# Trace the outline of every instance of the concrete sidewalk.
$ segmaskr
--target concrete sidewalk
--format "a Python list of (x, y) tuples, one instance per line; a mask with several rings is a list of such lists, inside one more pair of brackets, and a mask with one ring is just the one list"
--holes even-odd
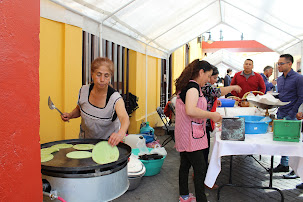
[[(132, 191), (127, 192), (119, 198), (114, 200), (114, 202), (132, 202), (136, 201), (157, 202), (177, 202), (179, 197), (178, 188), (179, 154), (174, 148), (174, 142), (172, 141), (165, 146), (168, 153), (160, 173), (158, 175), (147, 177), (143, 177), (138, 188)], [(253, 186), (269, 186), (269, 173), (263, 168), (252, 158), (248, 156), (234, 156), (233, 161), (233, 183), (238, 184), (243, 184)], [(264, 201), (268, 202), (275, 201), (281, 201), (280, 195), (277, 191), (271, 190), (255, 189), (231, 187), (225, 187), (221, 190), (220, 201), (227, 202), (259, 202)], [(303, 201), (303, 190), (295, 189), (297, 184), (301, 183), (301, 179), (283, 179), (282, 175), (287, 173), (278, 173), (273, 175), (273, 187), (280, 189), (283, 193), (285, 198), (285, 202), (296, 201)], [(216, 182), (219, 186), (228, 183), (229, 175), (230, 156), (222, 157), (222, 170), (218, 177)], [(208, 201), (212, 202), (217, 201), (217, 190), (206, 190)], [(262, 156), (261, 162), (266, 168), (270, 168), (270, 156)], [(192, 177), (192, 170), (191, 168), (189, 178), (189, 188), (190, 192), (194, 192), (194, 187)], [(161, 143), (167, 136), (164, 136), (162, 131), (156, 130), (156, 133)], [(280, 157), (276, 156), (274, 166), (278, 165)], [(259, 155), (254, 155), (255, 158), (259, 159)]]

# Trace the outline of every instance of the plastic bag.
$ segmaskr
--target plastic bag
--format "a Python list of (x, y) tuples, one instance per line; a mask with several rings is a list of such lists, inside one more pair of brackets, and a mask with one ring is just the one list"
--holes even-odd
[(149, 153), (149, 151), (147, 147), (146, 146), (146, 142), (143, 136), (141, 136), (140, 135), (139, 140), (136, 145), (139, 150), (140, 151), (138, 155), (150, 154)]
[(150, 153), (153, 154), (157, 154), (165, 156), (167, 155), (167, 153), (164, 147), (161, 147), (158, 145), (157, 144), (153, 150), (152, 149)]
[(146, 144), (147, 147), (151, 148), (155, 148), (156, 146), (160, 146), (161, 148), (161, 143), (160, 145), (159, 140), (156, 140), (152, 142)]

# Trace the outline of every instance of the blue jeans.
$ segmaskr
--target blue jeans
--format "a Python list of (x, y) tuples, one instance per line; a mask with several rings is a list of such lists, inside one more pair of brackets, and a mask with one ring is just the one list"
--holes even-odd
[[(288, 161), (289, 161), (289, 157), (287, 156), (282, 156), (280, 162), (281, 165), (285, 166), (289, 166)], [(277, 116), (278, 119), (281, 119), (286, 118), (288, 120), (290, 119), (286, 117), (283, 117)]]
[(284, 166), (290, 166), (288, 165), (289, 157), (287, 156), (282, 156), (281, 159), (280, 164)]

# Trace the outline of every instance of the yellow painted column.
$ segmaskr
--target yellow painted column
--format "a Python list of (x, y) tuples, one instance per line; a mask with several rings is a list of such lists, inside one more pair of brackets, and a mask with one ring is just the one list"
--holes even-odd
[(73, 138), (78, 138), (80, 118), (71, 120), (68, 124), (62, 121), (59, 113), (55, 110), (50, 110), (47, 104), (48, 96), (50, 96), (56, 107), (60, 109), (63, 112), (69, 112), (73, 110), (77, 103), (79, 89), (82, 84), (82, 29), (77, 27), (54, 21), (43, 18), (40, 18), (40, 60), (39, 69), (40, 91), (40, 142), (42, 143)]
[(157, 122), (157, 118), (156, 107), (160, 105), (160, 84), (161, 79), (160, 75), (161, 71), (161, 59), (149, 56), (148, 56), (147, 60), (148, 66), (148, 89), (147, 98), (145, 96), (146, 94), (146, 78), (145, 74), (146, 70), (145, 65), (146, 62), (145, 55), (131, 50), (129, 52), (129, 65), (130, 69), (129, 78), (129, 92), (137, 96), (139, 99), (138, 103), (139, 107), (136, 111), (133, 112), (131, 116), (130, 121), (129, 134), (135, 134), (139, 133), (140, 129), (140, 125), (142, 121), (145, 121), (145, 113), (146, 107), (145, 103), (147, 99), (148, 103), (147, 112), (148, 116), (147, 119), (150, 123), (150, 126), (154, 127)]
[(202, 59), (202, 48), (201, 43), (199, 43), (198, 44), (197, 39), (192, 40), (189, 44), (190, 44), (189, 57), (189, 63), (190, 63), (195, 60), (198, 59)]
[[(67, 112), (70, 112), (76, 107), (78, 98), (79, 90), (82, 84), (82, 29), (66, 24), (64, 24), (64, 62), (63, 66), (64, 74), (63, 87), (64, 91), (63, 110)], [(74, 139), (79, 137), (80, 122), (80, 118), (71, 120), (69, 123), (64, 124), (64, 139)]]
[(132, 50), (129, 50), (129, 92), (130, 92), (135, 95), (139, 98), (138, 102), (139, 108), (131, 114), (129, 130), (128, 130), (130, 134), (135, 134), (139, 133), (140, 126), (140, 122), (139, 121), (145, 114), (145, 56), (142, 54)]
[(57, 107), (62, 109), (62, 94), (63, 96), (62, 85), (63, 76), (62, 72), (63, 50), (63, 24), (48, 20), (44, 18), (40, 18), (40, 61), (39, 68), (40, 90), (40, 142), (43, 143), (63, 139), (63, 124), (60, 120), (59, 113), (54, 110), (50, 110), (47, 103), (49, 95), (52, 99), (52, 100)]
[[(172, 54), (172, 93), (176, 92), (175, 91), (175, 88), (174, 81), (180, 76), (182, 72), (185, 67), (185, 58), (186, 50), (185, 52), (186, 46), (182, 46), (174, 52)], [(196, 59), (202, 59), (202, 48), (201, 44), (197, 42), (197, 39), (195, 39), (190, 42), (189, 41), (190, 46), (189, 53), (189, 63)]]
[(180, 76), (182, 72), (185, 67), (185, 46), (182, 46), (174, 52), (173, 51), (172, 58), (172, 89), (172, 93), (175, 93), (175, 88), (174, 81)]

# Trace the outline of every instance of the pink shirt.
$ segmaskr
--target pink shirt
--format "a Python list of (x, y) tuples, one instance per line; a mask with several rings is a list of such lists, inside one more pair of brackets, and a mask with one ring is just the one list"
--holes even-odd
[[(175, 146), (177, 151), (181, 152), (185, 151), (187, 152), (191, 152), (204, 149), (208, 147), (208, 142), (206, 132), (206, 119), (200, 119), (191, 117), (186, 114), (185, 105), (179, 96), (178, 96), (175, 109), (176, 109), (175, 132)], [(197, 103), (197, 107), (203, 110), (207, 111), (207, 102), (201, 91), (201, 88), (199, 87), (200, 91), (200, 95)]]

